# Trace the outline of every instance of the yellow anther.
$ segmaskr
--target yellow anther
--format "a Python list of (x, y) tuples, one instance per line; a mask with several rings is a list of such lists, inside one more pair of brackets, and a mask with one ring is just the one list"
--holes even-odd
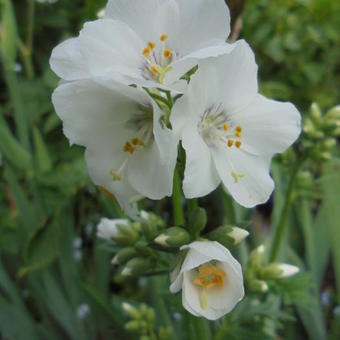
[(167, 58), (171, 58), (172, 54), (171, 50), (169, 49), (165, 49), (163, 54), (165, 58), (166, 57)]
[(224, 123), (223, 128), (225, 132), (226, 130), (226, 133), (229, 129), (229, 124), (228, 123)]
[(148, 43), (148, 48), (151, 50), (155, 48), (156, 44), (154, 42), (150, 41)]
[(168, 40), (168, 35), (164, 33), (164, 35), (163, 33), (160, 37), (160, 41), (165, 42)]
[(227, 142), (228, 147), (232, 147), (234, 143), (233, 139), (232, 141), (230, 138)]
[(242, 131), (242, 127), (239, 125), (238, 124), (235, 128), (235, 131), (241, 133)]
[(144, 48), (142, 53), (145, 57), (149, 56), (151, 51), (149, 47), (145, 47), (147, 48)]
[(234, 182), (237, 183), (238, 183), (239, 179), (245, 177), (245, 174), (239, 173), (235, 173), (237, 172), (233, 171), (232, 170), (231, 175), (234, 179)]
[(156, 66), (152, 66), (151, 69), (151, 70), (154, 74), (158, 74), (159, 72), (157, 67)]
[(235, 134), (236, 137), (239, 138), (242, 136), (242, 133), (237, 131)]
[(111, 170), (110, 174), (111, 174), (113, 181), (121, 181), (122, 179), (121, 173), (122, 172), (118, 171)]
[(236, 147), (239, 148), (240, 148), (242, 144), (241, 141), (236, 141), (235, 144)]
[(123, 148), (123, 151), (126, 153), (130, 153), (132, 155), (134, 152), (135, 151), (135, 147), (132, 146), (130, 142), (126, 142)]
[(226, 274), (223, 270), (211, 264), (204, 264), (198, 268), (199, 273), (198, 277), (194, 280), (194, 284), (195, 284), (204, 288), (207, 289), (215, 287), (216, 285), (220, 288), (224, 287), (223, 286), (223, 281)]

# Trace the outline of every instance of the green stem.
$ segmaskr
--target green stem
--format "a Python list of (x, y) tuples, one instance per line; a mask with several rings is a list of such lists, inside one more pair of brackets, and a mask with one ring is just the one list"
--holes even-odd
[(179, 174), (178, 167), (176, 166), (174, 174), (173, 185), (173, 194), (172, 198), (173, 210), (173, 222), (175, 226), (184, 225), (185, 223), (184, 212), (183, 210), (182, 199), (181, 180)]
[(278, 223), (274, 231), (273, 239), (269, 258), (271, 263), (272, 262), (276, 261), (279, 254), (281, 245), (286, 228), (290, 210), (293, 201), (294, 191), (296, 183), (297, 174), (305, 159), (300, 159), (302, 160), (296, 162), (295, 166), (293, 167), (290, 179), (288, 186), (288, 190), (286, 195), (282, 212)]
[(27, 31), (26, 46), (26, 50), (22, 50), (22, 54), (27, 73), (28, 78), (33, 78), (34, 74), (33, 66), (32, 61), (33, 43), (34, 33), (34, 28), (35, 6), (35, 0), (28, 0), (28, 14)]

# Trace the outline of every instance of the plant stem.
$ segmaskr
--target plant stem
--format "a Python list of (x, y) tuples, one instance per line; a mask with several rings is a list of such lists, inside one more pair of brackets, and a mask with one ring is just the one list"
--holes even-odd
[(185, 220), (184, 215), (182, 203), (182, 197), (181, 182), (179, 174), (178, 167), (176, 166), (174, 174), (173, 185), (173, 194), (172, 198), (173, 210), (173, 222), (176, 226), (185, 224)]
[(27, 31), (26, 46), (26, 50), (23, 50), (23, 56), (28, 78), (32, 78), (34, 76), (34, 72), (31, 59), (32, 57), (33, 46), (34, 28), (35, 6), (35, 0), (28, 0), (28, 14)]
[(287, 218), (288, 220), (291, 205), (292, 205), (297, 175), (301, 166), (304, 162), (304, 158), (299, 161), (297, 161), (292, 170), (291, 176), (289, 181), (288, 188), (284, 203), (283, 210), (278, 223), (274, 231), (273, 239), (269, 258), (271, 263), (278, 259), (277, 258), (279, 254), (281, 245), (287, 224)]

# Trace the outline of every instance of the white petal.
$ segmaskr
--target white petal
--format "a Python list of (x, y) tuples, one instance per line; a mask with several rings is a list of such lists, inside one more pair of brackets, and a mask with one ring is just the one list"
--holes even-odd
[(220, 183), (220, 178), (216, 170), (211, 154), (210, 150), (202, 139), (197, 130), (196, 125), (185, 129), (182, 136), (182, 140), (183, 146), (186, 151), (186, 159), (185, 174), (183, 184), (184, 193), (186, 198), (192, 198), (205, 196), (215, 189)]
[(225, 42), (230, 33), (230, 17), (228, 8), (223, 0), (202, 0), (190, 1), (176, 0), (179, 6), (180, 20), (180, 35), (177, 40), (175, 47), (182, 55), (185, 55), (205, 47), (217, 45)]
[(243, 128), (243, 138), (244, 148), (251, 153), (258, 155), (271, 155), (285, 151), (299, 136), (301, 129), (301, 116), (295, 107), (290, 103), (284, 103), (268, 99), (258, 94), (253, 101), (243, 110), (236, 115), (235, 118)]
[[(103, 86), (93, 81), (87, 80), (82, 80), (74, 82), (62, 84), (53, 93), (52, 99), (56, 112), (63, 121), (65, 135), (69, 138), (72, 145), (74, 143), (86, 146), (95, 142), (102, 138), (111, 137), (112, 144), (110, 148), (114, 146), (121, 148), (121, 144), (117, 143), (117, 135), (112, 136), (112, 132), (115, 126), (119, 124), (124, 124), (132, 113), (136, 110), (137, 104), (141, 100), (137, 90), (114, 83), (111, 83), (111, 88)], [(130, 99), (134, 96), (135, 100)]]
[(248, 44), (245, 41), (241, 40), (235, 43), (231, 52), (213, 59), (209, 59), (199, 62), (199, 69), (201, 69), (203, 73), (213, 73), (215, 69), (215, 76), (217, 77), (215, 87), (218, 94), (218, 98), (215, 103), (222, 103), (227, 114), (231, 117), (240, 110), (248, 106), (248, 105), (258, 93), (257, 69), (258, 70), (255, 60), (254, 54)]
[[(142, 194), (148, 198), (156, 200), (164, 198), (166, 196), (171, 196), (172, 192), (173, 174), (176, 163), (174, 158), (172, 164), (162, 163), (160, 152), (155, 142), (145, 149), (137, 152), (131, 158), (128, 165), (128, 174), (131, 185)], [(170, 150), (173, 145), (169, 145)]]
[(119, 231), (117, 227), (117, 225), (128, 225), (128, 220), (124, 219), (112, 219), (102, 218), (97, 228), (97, 236), (104, 239), (109, 240), (110, 240), (114, 237), (116, 237), (119, 235)]
[[(155, 21), (157, 11), (160, 5), (160, 0), (110, 0), (108, 4), (106, 9), (106, 13), (105, 17), (108, 18), (121, 21), (125, 23), (131, 27), (134, 31), (146, 41), (154, 39)], [(166, 32), (160, 32), (159, 35), (160, 35)]]
[[(218, 148), (213, 149), (213, 156), (217, 170), (226, 188), (237, 202), (244, 207), (250, 208), (266, 202), (269, 198), (274, 188), (274, 184), (272, 179), (269, 174), (269, 167), (271, 158), (266, 156), (261, 157), (250, 154), (241, 149), (232, 148), (228, 149)], [(232, 175), (232, 174), (232, 173), (240, 175), (239, 176), (237, 183)]]
[(297, 267), (289, 264), (278, 264), (278, 268), (281, 270), (281, 274), (280, 277), (283, 278), (289, 277), (294, 275), (298, 273), (301, 270)]
[(93, 76), (112, 75), (117, 73), (129, 77), (141, 78), (141, 73), (140, 68), (143, 62), (142, 55), (144, 44), (134, 32), (124, 23), (117, 21), (105, 19), (90, 22), (85, 24), (79, 38), (81, 51), (88, 65), (90, 71)]
[(73, 80), (87, 78), (90, 76), (86, 63), (81, 53), (79, 45), (79, 38), (73, 38), (65, 41), (60, 44), (53, 49), (50, 60), (50, 65), (53, 71), (60, 77), (65, 80)]
[[(229, 313), (244, 296), (244, 291), (242, 269), (239, 263), (233, 258), (233, 264), (227, 262), (218, 264), (218, 267), (222, 269), (226, 273), (226, 277), (224, 278), (223, 287), (220, 288), (216, 286), (212, 288), (207, 290), (206, 295), (207, 299), (207, 303), (210, 307), (218, 310), (222, 310), (224, 314)], [(235, 267), (235, 260), (238, 263)]]
[[(97, 150), (87, 149), (85, 156), (89, 173), (90, 176), (96, 185), (103, 187), (112, 193), (116, 198), (119, 204), (126, 214), (132, 218), (136, 218), (138, 215), (138, 210), (135, 201), (135, 197), (140, 196), (140, 194), (130, 186), (127, 180), (127, 176), (122, 176), (122, 181), (118, 181), (114, 182), (110, 174), (110, 169), (117, 169), (120, 165), (120, 159), (107, 152), (98, 152)], [(113, 156), (115, 161), (113, 163)]]

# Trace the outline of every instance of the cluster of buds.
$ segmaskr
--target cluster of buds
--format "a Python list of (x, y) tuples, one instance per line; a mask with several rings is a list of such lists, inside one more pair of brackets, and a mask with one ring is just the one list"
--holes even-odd
[(127, 303), (123, 303), (122, 307), (125, 312), (131, 320), (125, 324), (125, 329), (139, 334), (139, 340), (149, 340), (153, 339), (166, 340), (170, 339), (171, 335), (171, 330), (167, 328), (162, 327), (155, 331), (155, 312), (153, 308), (149, 307), (145, 304), (141, 304), (139, 307), (135, 307)]
[(304, 147), (310, 158), (319, 161), (330, 160), (332, 151), (337, 143), (336, 139), (340, 136), (340, 106), (336, 106), (332, 108), (324, 114), (316, 103), (313, 103), (309, 113), (304, 119), (303, 126), (303, 135), (302, 142)]
[(247, 285), (249, 290), (256, 293), (266, 293), (269, 289), (268, 282), (282, 279), (290, 277), (298, 273), (300, 268), (289, 264), (281, 263), (264, 263), (265, 257), (265, 248), (263, 244), (255, 249), (251, 252), (248, 264), (246, 279)]
[(246, 230), (233, 226), (221, 226), (210, 232), (202, 234), (207, 222), (207, 217), (204, 209), (198, 207), (193, 210), (189, 216), (187, 226), (174, 226), (166, 228), (164, 220), (155, 214), (142, 211), (140, 215), (140, 219), (136, 222), (129, 221), (128, 219), (117, 219), (111, 220), (104, 218), (99, 222), (97, 236), (110, 242), (114, 246), (115, 254), (112, 260), (112, 264), (120, 268), (119, 273), (116, 277), (123, 279), (130, 276), (136, 277), (150, 275), (163, 269), (162, 264), (162, 257), (158, 251), (178, 253), (181, 247), (201, 238), (211, 241), (216, 241), (227, 248), (231, 248), (235, 246), (245, 239), (249, 234)]

